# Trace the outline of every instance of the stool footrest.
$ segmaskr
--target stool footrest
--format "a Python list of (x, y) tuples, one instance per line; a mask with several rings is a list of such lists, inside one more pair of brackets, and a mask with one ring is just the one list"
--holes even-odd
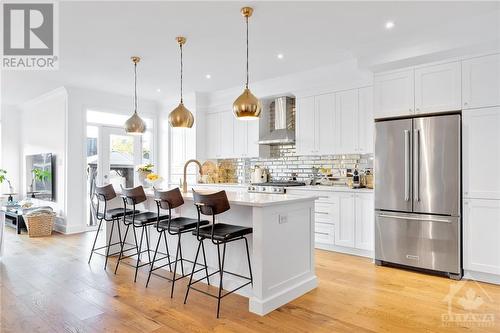
[[(249, 281), (238, 287), (230, 291), (228, 291), (222, 295), (220, 297), (221, 299), (228, 295), (233, 293), (238, 290), (241, 289), (246, 286), (251, 284), (251, 281)], [(208, 292), (198, 289), (192, 286), (192, 283), (190, 287), (189, 285), (189, 288), (204, 294), (213, 298), (218, 299), (219, 297)]]

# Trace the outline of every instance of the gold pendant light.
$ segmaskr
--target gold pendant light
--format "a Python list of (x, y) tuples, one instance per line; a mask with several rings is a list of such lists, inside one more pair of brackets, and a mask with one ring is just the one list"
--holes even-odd
[(237, 98), (233, 104), (233, 111), (235, 115), (238, 119), (245, 120), (249, 120), (258, 119), (260, 115), (262, 109), (260, 101), (257, 97), (253, 95), (248, 87), (249, 79), (249, 54), (248, 21), (253, 12), (253, 8), (249, 7), (243, 7), (241, 10), (241, 14), (245, 17), (246, 27), (246, 83), (245, 88), (242, 94)]
[(175, 37), (180, 47), (180, 98), (181, 96), (180, 103), (169, 115), (169, 123), (171, 127), (190, 128), (194, 125), (194, 117), (192, 113), (184, 106), (183, 101), (183, 46), (186, 42), (186, 38), (181, 36), (179, 37)]
[(134, 65), (134, 113), (125, 123), (124, 127), (127, 134), (136, 135), (142, 135), (146, 130), (146, 125), (144, 121), (138, 116), (137, 111), (137, 65), (140, 61), (140, 57), (136, 56), (132, 56), (131, 59)]

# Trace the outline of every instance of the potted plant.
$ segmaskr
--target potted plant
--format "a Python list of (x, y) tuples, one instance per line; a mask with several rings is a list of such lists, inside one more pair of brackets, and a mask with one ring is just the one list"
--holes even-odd
[(146, 182), (154, 188), (156, 187), (154, 186), (158, 184), (163, 180), (162, 177), (155, 173), (149, 173), (146, 177), (145, 182)]
[(9, 180), (6, 176), (7, 172), (5, 169), (0, 169), (0, 184), (4, 184), (3, 183), (5, 180), (8, 184), (9, 188), (9, 197), (8, 201), (12, 201), (13, 200), (12, 195), (14, 192), (14, 190)]
[(138, 167), (137, 171), (138, 175), (139, 183), (145, 187), (149, 187), (149, 183), (147, 182), (146, 181), (147, 176), (153, 172), (153, 169), (154, 165), (150, 163), (144, 165), (142, 165)]

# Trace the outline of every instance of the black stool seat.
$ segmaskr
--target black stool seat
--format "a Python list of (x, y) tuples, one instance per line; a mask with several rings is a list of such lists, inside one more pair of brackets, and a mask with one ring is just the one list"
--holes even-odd
[[(198, 219), (189, 218), (183, 217), (177, 217), (172, 219), (171, 218), (170, 225), (170, 231), (176, 233), (184, 231), (190, 229), (196, 228), (196, 227), (198, 223)], [(169, 223), (169, 222), (164, 220), (165, 221), (160, 221), (159, 227), (163, 229), (168, 229)], [(199, 222), (200, 226), (209, 224), (209, 220), (203, 220)]]
[(168, 220), (169, 215), (157, 215), (156, 213), (152, 212), (138, 212), (132, 217), (126, 217), (127, 222), (132, 222), (133, 220), (135, 224), (144, 224), (157, 222), (158, 218), (161, 220)]
[(111, 218), (112, 219), (116, 218), (121, 217), (124, 215), (130, 215), (135, 213), (139, 213), (139, 211), (135, 210), (127, 209), (124, 214), (124, 209), (122, 208), (115, 208), (113, 209), (108, 210), (104, 213), (100, 213), (102, 212), (97, 213), (98, 220), (99, 219), (103, 219), (101, 218), (107, 219)]
[(213, 239), (219, 241), (226, 241), (234, 238), (241, 237), (245, 235), (253, 233), (253, 229), (249, 227), (238, 226), (221, 223), (217, 223), (212, 225), (199, 228), (199, 234), (196, 230), (192, 232), (194, 236), (198, 234), (200, 237), (207, 238), (212, 238), (212, 228), (214, 228), (213, 235)]

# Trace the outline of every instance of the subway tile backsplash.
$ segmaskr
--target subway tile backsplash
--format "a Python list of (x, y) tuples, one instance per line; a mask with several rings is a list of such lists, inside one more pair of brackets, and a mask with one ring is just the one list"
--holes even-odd
[[(295, 145), (276, 145), (271, 147), (270, 158), (247, 158), (224, 160), (235, 164), (236, 176), (239, 183), (251, 183), (251, 170), (257, 165), (268, 170), (272, 180), (290, 179), (293, 174), (297, 174), (297, 180), (307, 182), (313, 174), (313, 167), (320, 168), (332, 168), (334, 174), (345, 175), (347, 169), (353, 169), (357, 165), (359, 170), (373, 170), (373, 154), (355, 154), (333, 155), (309, 156), (298, 156), (295, 152)], [(339, 177), (342, 183), (342, 179), (346, 180), (345, 177)]]

